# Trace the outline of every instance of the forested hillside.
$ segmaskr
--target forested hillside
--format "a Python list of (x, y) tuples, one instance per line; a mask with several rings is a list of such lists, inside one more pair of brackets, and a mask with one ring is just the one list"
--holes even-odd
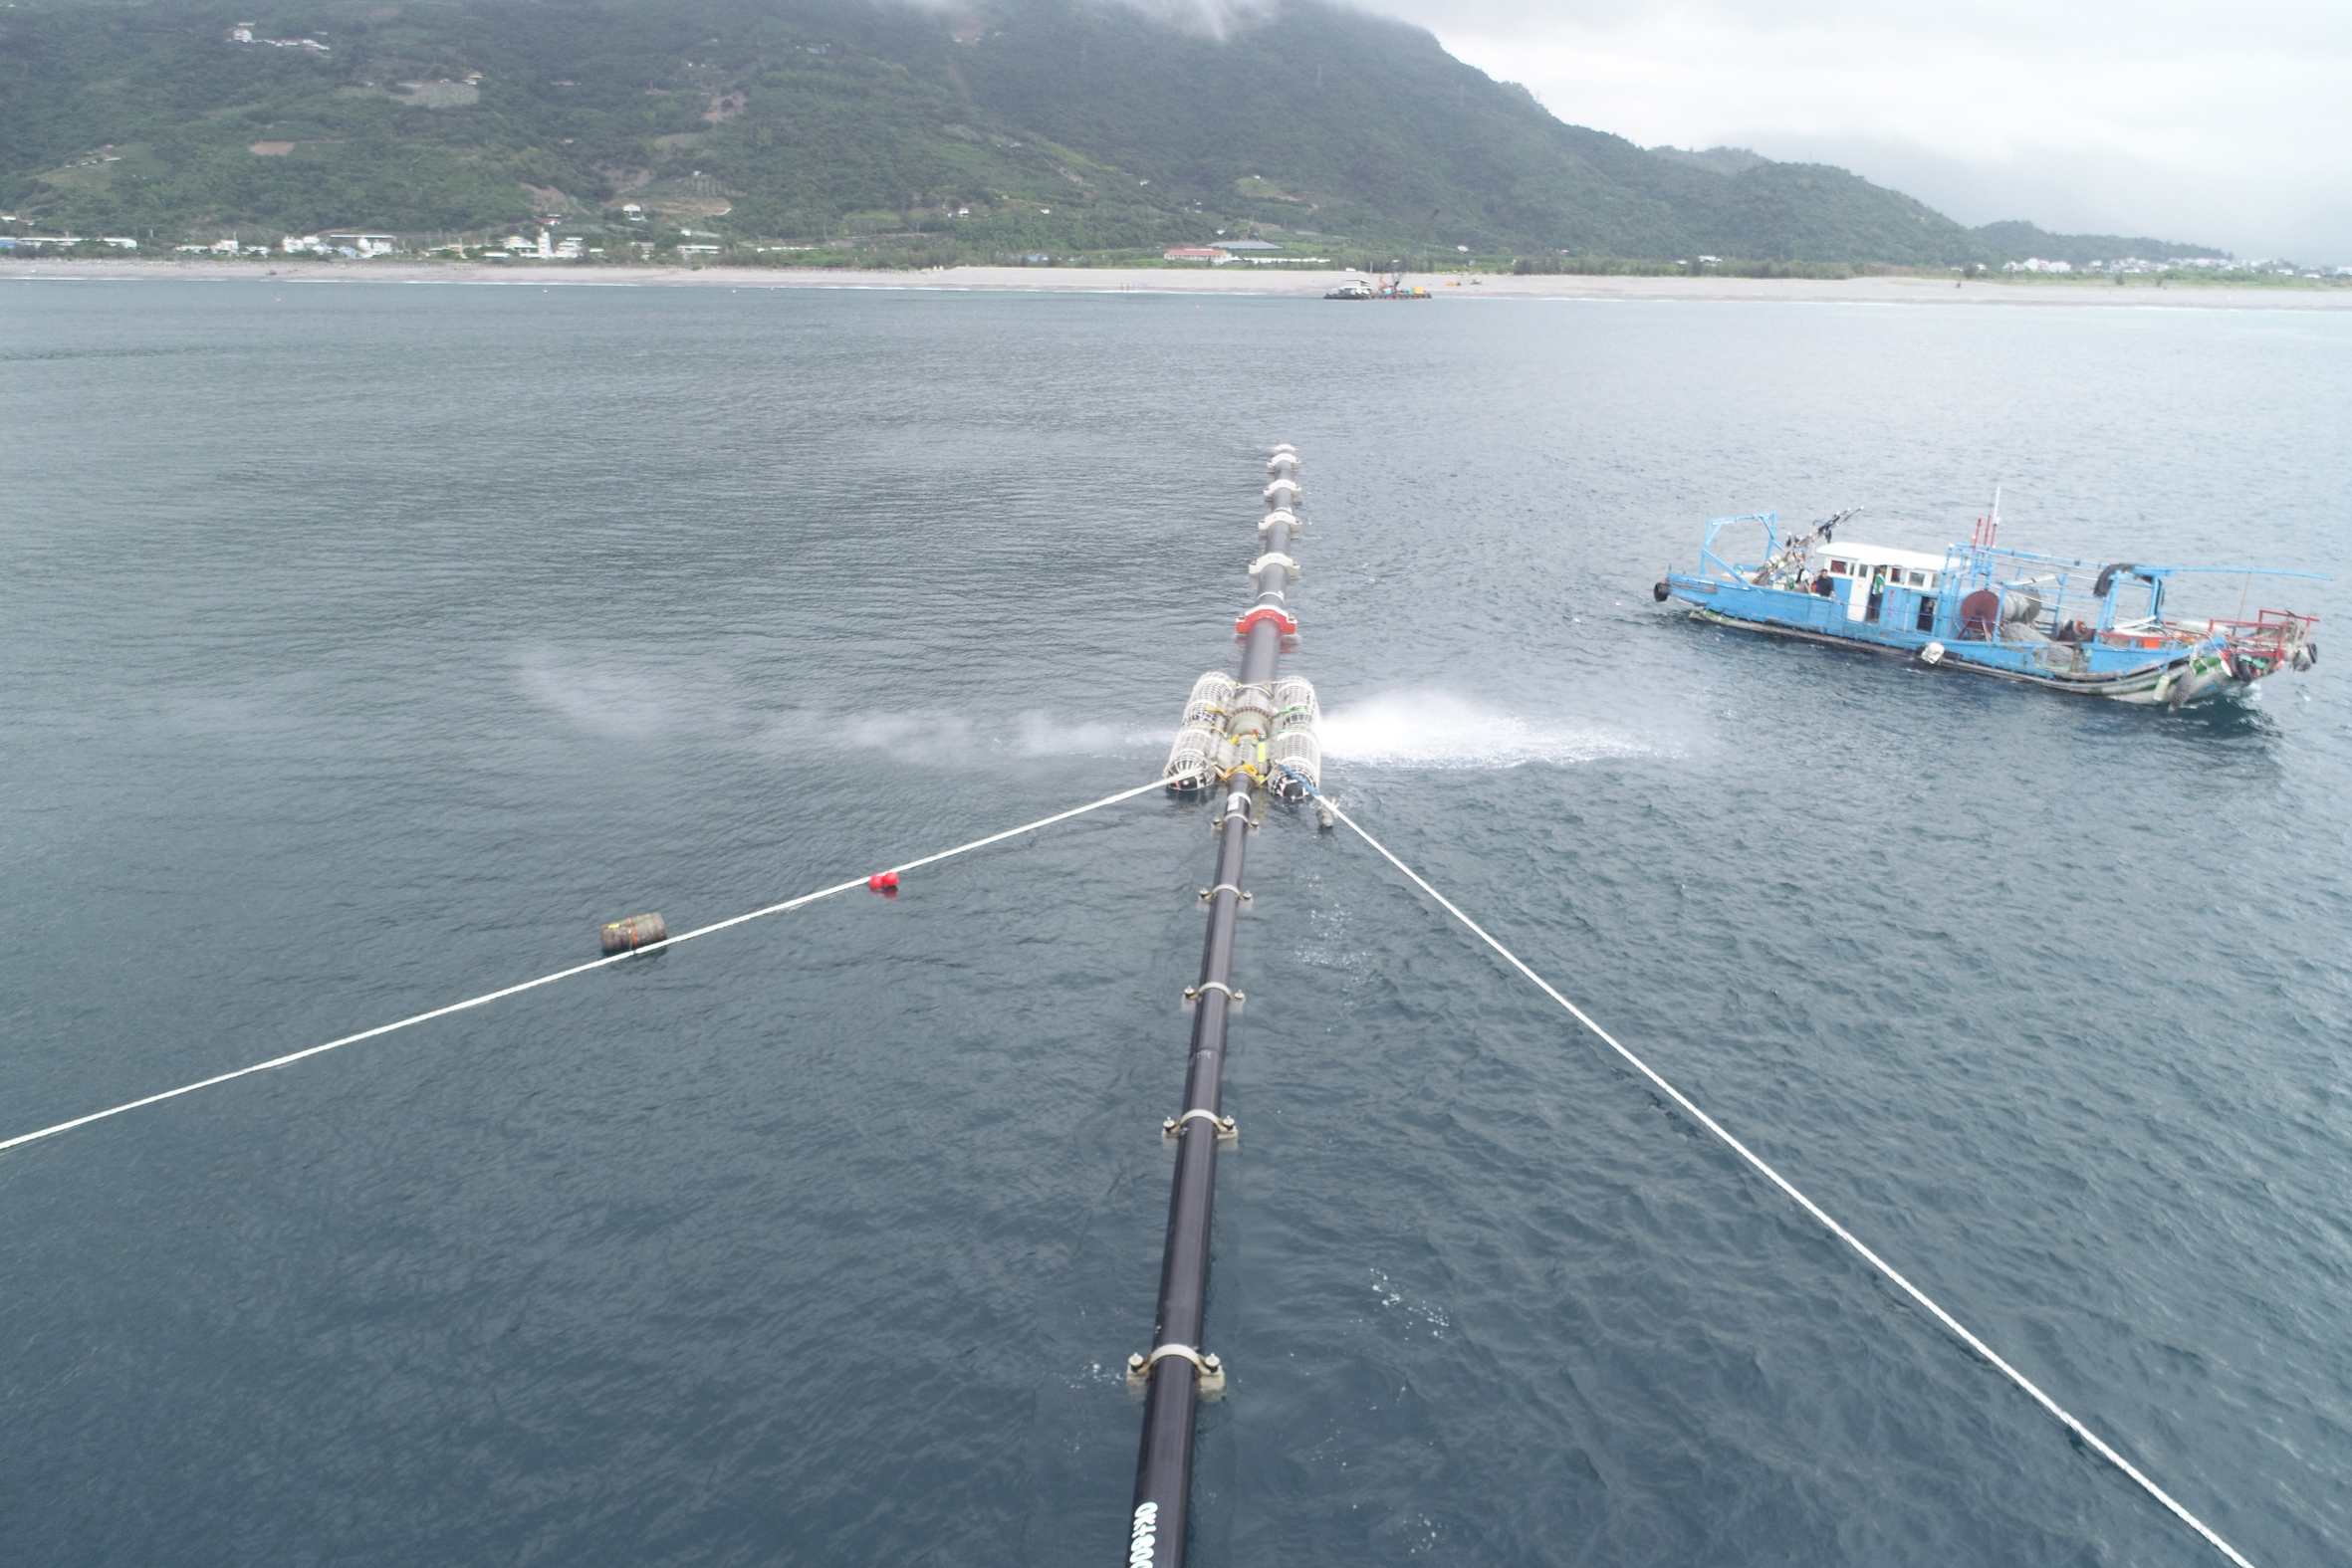
[(916, 256), (1112, 252), (1253, 232), (1296, 249), (1415, 247), (1481, 254), (1944, 265), (2000, 259), (2065, 243), (2022, 224), (1976, 231), (1832, 166), (1777, 164), (1749, 153), (1656, 151), (1552, 117), (1526, 93), (1451, 59), (1425, 31), (1314, 0), (1283, 0), (1225, 39), (1181, 29), (1111, 0), (977, 0), (966, 6), (870, 0), (21, 0), (0, 13), (0, 206), (44, 227), (169, 239), (351, 227), (409, 234), (495, 230), (544, 216), (651, 244), (689, 227), (723, 243), (763, 240)]

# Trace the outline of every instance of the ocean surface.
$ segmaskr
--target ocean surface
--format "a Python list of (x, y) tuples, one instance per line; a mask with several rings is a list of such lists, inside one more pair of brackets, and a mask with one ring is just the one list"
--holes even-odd
[[(1360, 309), (1279, 299), (247, 283), (0, 285), (1, 1137), (592, 958), (599, 921), (656, 909), (682, 930), (1154, 778), (1191, 678), (1228, 664), (1270, 442), (1301, 446), (1308, 494), (1299, 654), (1329, 713), (1327, 784), (1369, 828), (2263, 1568), (2352, 1560), (2352, 839), (2348, 529), (2352, 315), (2176, 310), (1492, 301)], [(1103, 1564), (1122, 1559), (1138, 1416), (1119, 1369), (1149, 1335), (1177, 1099), (1211, 844), (1203, 813), (1156, 795), (833, 902), (0, 1154), (0, 1556), (18, 1564)], [(1279, 812), (1254, 845), (1228, 1096), (1244, 1137), (1220, 1174), (1210, 1340), (1233, 1374), (1200, 1435), (1195, 1564), (2198, 1565), (2220, 1559), (1442, 918), (1357, 840)], [(2099, 559), (2247, 560), (2335, 573), (2254, 593), (2325, 615), (2318, 669), (2180, 716), (2087, 703), (1701, 627), (1649, 598), (1713, 513), (1870, 508), (1848, 536), (1932, 549), (1965, 534), (2001, 483), (2004, 541)]]

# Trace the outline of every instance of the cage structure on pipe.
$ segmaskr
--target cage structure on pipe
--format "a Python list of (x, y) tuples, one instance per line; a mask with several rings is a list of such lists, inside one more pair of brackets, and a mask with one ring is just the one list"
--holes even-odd
[(1208, 788), (1222, 772), (1221, 755), (1228, 718), (1237, 685), (1232, 676), (1212, 670), (1198, 677), (1184, 706), (1181, 723), (1162, 773), (1170, 791), (1190, 794)]
[(1310, 682), (1293, 676), (1276, 682), (1273, 691), (1274, 710), (1268, 752), (1270, 788), (1280, 797), (1294, 801), (1321, 784), (1321, 754), (1319, 740), (1319, 705)]

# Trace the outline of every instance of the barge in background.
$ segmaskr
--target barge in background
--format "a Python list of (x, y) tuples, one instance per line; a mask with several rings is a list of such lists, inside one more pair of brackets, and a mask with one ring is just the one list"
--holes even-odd
[[(2176, 577), (2219, 575), (2256, 577), (2323, 579), (2319, 574), (2237, 566), (2193, 566), (2075, 560), (1998, 546), (1998, 496), (1993, 516), (1979, 520), (1970, 542), (1937, 554), (1835, 540), (1836, 531), (1861, 509), (1834, 514), (1794, 538), (1780, 538), (1776, 513), (1710, 519), (1695, 572), (1670, 571), (1653, 587), (1656, 600), (1680, 599), (1709, 622), (1909, 657), (1927, 665), (2016, 680), (2058, 691), (2178, 708), (2288, 669), (2307, 670), (2317, 661), (2316, 616), (2263, 607), (2246, 619), (2242, 597), (2234, 617), (2171, 613), (2165, 601)], [(1753, 563), (1728, 560), (1717, 544), (1726, 530), (1761, 527), (1764, 554)]]
[(1402, 270), (1394, 270), (1383, 275), (1377, 288), (1359, 277), (1351, 277), (1321, 297), (1326, 300), (1360, 301), (1365, 300), (1425, 300), (1434, 298), (1429, 290), (1419, 285), (1406, 285)]

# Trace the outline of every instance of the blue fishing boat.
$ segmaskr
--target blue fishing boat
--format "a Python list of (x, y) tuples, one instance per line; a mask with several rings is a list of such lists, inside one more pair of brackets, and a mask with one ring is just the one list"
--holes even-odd
[[(1719, 518), (1707, 522), (1696, 572), (1669, 571), (1653, 588), (1657, 601), (1681, 600), (1706, 622), (1912, 658), (1924, 666), (2000, 677), (2063, 692), (2179, 708), (2286, 670), (2306, 671), (2317, 661), (2316, 616), (2263, 606), (2248, 617), (2245, 599), (2254, 578), (2326, 579), (2319, 574), (2241, 566), (2203, 566), (2076, 560), (1998, 545), (1999, 496), (1992, 515), (1979, 520), (1969, 542), (1932, 553), (1837, 539), (1860, 508), (1819, 519), (1800, 534), (1783, 538), (1773, 512)], [(2235, 613), (2227, 617), (2174, 611), (2167, 599), (2181, 578), (2246, 578)], [(1726, 533), (1762, 542), (1757, 560), (1735, 560), (1727, 555)]]

